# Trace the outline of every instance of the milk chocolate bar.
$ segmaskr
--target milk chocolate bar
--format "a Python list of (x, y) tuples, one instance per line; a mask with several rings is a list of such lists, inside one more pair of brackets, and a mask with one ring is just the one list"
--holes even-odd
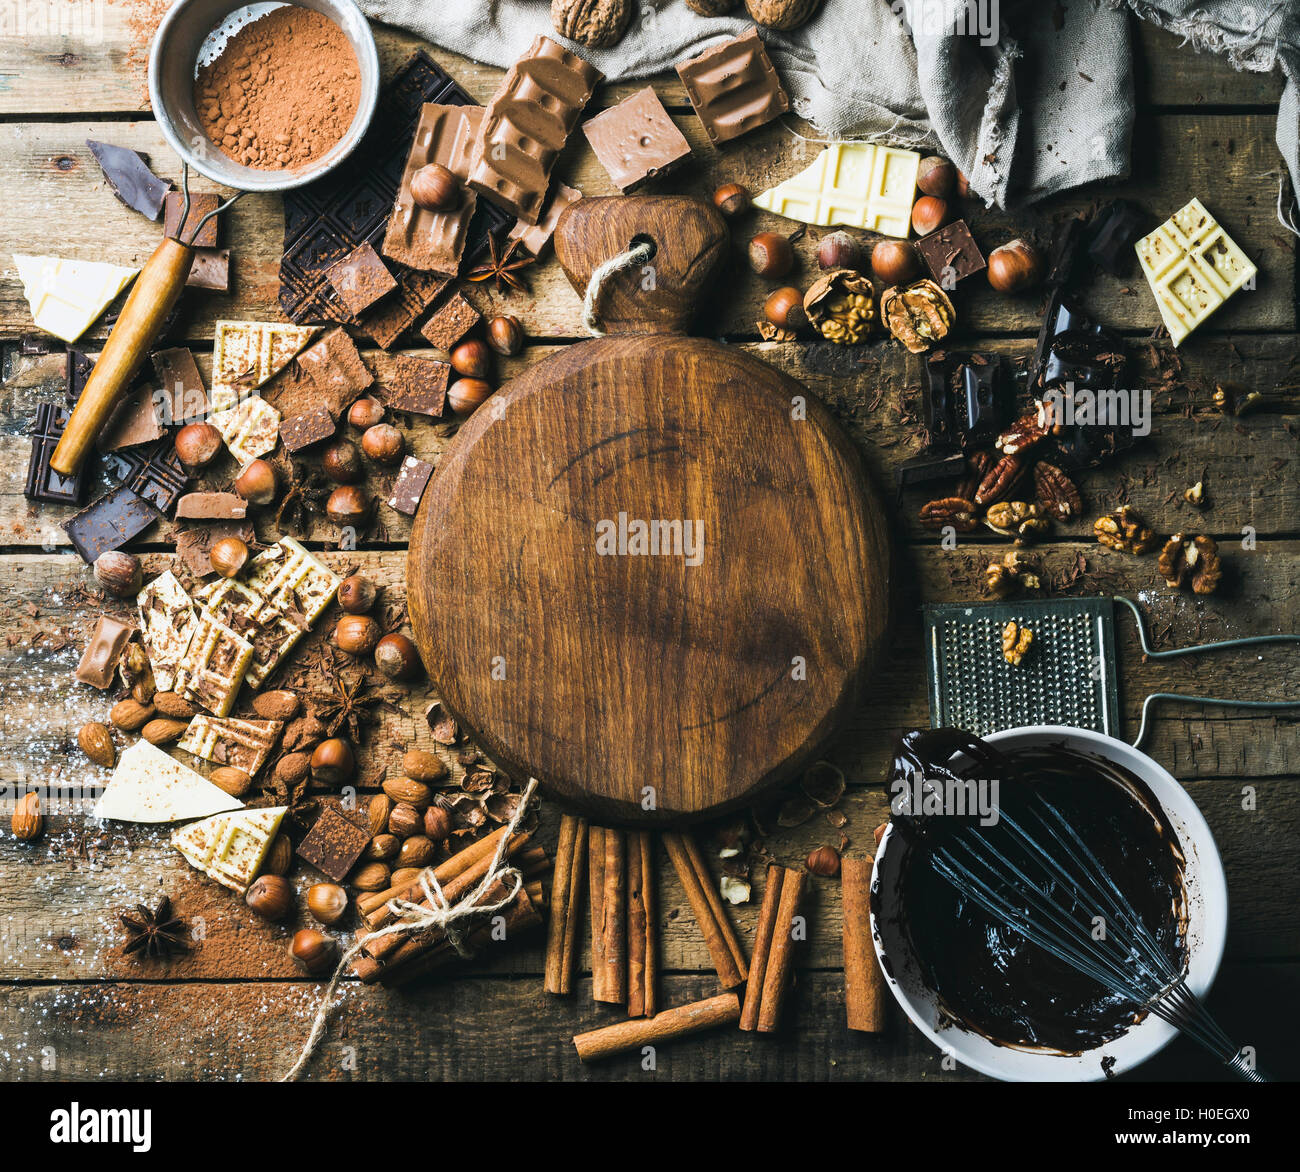
[(507, 238), (507, 242), (518, 240), (527, 251), (535, 257), (539, 256), (553, 235), (560, 216), (567, 207), (583, 198), (582, 192), (555, 179), (551, 186), (540, 216), (536, 224), (530, 224), (517, 219)]
[(186, 346), (155, 351), (151, 356), (168, 414), (167, 423), (179, 423), (205, 418), (209, 405), (205, 388), (192, 352)]
[(179, 749), (218, 765), (236, 768), (253, 777), (258, 773), (279, 741), (284, 726), (282, 721), (208, 717), (200, 713), (194, 717), (177, 745)]
[(111, 616), (103, 615), (98, 618), (93, 632), (74, 674), (77, 680), (104, 691), (112, 684), (117, 665), (129, 641), (136, 632), (135, 626)]
[(397, 282), (369, 242), (364, 242), (327, 270), (327, 277), (343, 303), (351, 314), (357, 315), (397, 288)]
[(174, 688), (215, 715), (224, 717), (229, 713), (253, 656), (252, 644), (217, 620), (210, 610), (201, 610), (197, 627), (177, 670)]
[(467, 178), (469, 186), (526, 223), (537, 224), (546, 196), (551, 170), (583, 110), (604, 75), (599, 70), (546, 36), (538, 36), (525, 54), (512, 65), (486, 108)]
[[(462, 185), (468, 177), (472, 150), (482, 126), (484, 110), (480, 107), (427, 103), (423, 108), (399, 186), (397, 198), (382, 245), (383, 254), (410, 267), (451, 276), (457, 275), (477, 201), (476, 192)], [(423, 166), (436, 163), (448, 168), (462, 184), (458, 204), (447, 211), (434, 211), (422, 207), (413, 200), (411, 185), (413, 177)]]
[(340, 326), (328, 331), (317, 341), (297, 356), (296, 369), (288, 372), (264, 391), (264, 397), (287, 417), (304, 414), (321, 403), (338, 415), (361, 393), (373, 384), (374, 378), (351, 338)]
[(95, 441), (101, 453), (158, 441), (167, 433), (160, 418), (155, 389), (146, 386), (130, 394), (114, 410)]
[(153, 505), (122, 484), (64, 522), (63, 526), (72, 544), (84, 561), (91, 565), (104, 552), (121, 548), (159, 519), (160, 513)]
[(421, 329), (421, 333), (432, 345), (448, 352), (481, 318), (479, 311), (457, 292), (451, 296), (431, 317)]
[(187, 287), (225, 293), (229, 291), (229, 271), (231, 252), (229, 248), (212, 248), (210, 249), (197, 249), (186, 283)]
[(675, 68), (686, 89), (687, 95), (711, 142), (716, 146), (740, 136), (776, 118), (789, 109), (789, 101), (755, 28), (751, 28), (743, 35), (708, 50)]
[(236, 493), (220, 492), (194, 492), (181, 497), (178, 502), (175, 514), (175, 519), (208, 520), (239, 520), (246, 516), (247, 501)]
[(652, 88), (648, 86), (582, 124), (582, 129), (595, 154), (621, 192), (631, 192), (653, 179), (668, 172), (691, 156), (690, 145), (673, 122)]

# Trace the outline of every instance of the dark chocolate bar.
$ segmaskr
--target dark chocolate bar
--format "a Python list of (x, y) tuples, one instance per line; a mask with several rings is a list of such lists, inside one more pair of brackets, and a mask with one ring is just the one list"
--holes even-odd
[(400, 355), (395, 358), (388, 384), (390, 391), (388, 405), (394, 410), (437, 418), (443, 415), (451, 367), (446, 363), (424, 355)]
[(167, 514), (185, 489), (188, 478), (171, 438), (165, 437), (152, 445), (108, 453), (104, 459), (109, 475), (130, 491), (153, 505), (160, 513)]
[(918, 453), (904, 462), (896, 471), (896, 483), (900, 489), (928, 483), (939, 480), (951, 480), (962, 476), (966, 466), (966, 460), (960, 448), (944, 445), (927, 445)]
[(975, 242), (964, 220), (958, 220), (917, 240), (916, 247), (925, 261), (934, 280), (945, 290), (951, 290), (962, 280), (986, 269), (986, 261)]
[(397, 281), (372, 246), (363, 242), (327, 270), (328, 280), (351, 315), (359, 315), (397, 287)]
[(86, 139), (86, 144), (98, 162), (106, 180), (114, 193), (125, 205), (144, 215), (150, 220), (157, 221), (165, 198), (171, 189), (171, 184), (155, 175), (149, 167), (146, 158), (141, 153), (112, 144)]
[(76, 550), (87, 564), (92, 564), (104, 552), (121, 548), (159, 519), (160, 513), (151, 503), (139, 496), (124, 485), (120, 485), (62, 524)]
[(24, 491), (27, 499), (43, 503), (80, 505), (84, 498), (86, 485), (93, 468), (94, 460), (89, 458), (73, 477), (66, 477), (52, 469), (49, 462), (69, 419), (69, 412), (59, 404), (42, 403), (37, 406), (36, 420), (31, 431), (32, 444)]
[(939, 351), (930, 355), (927, 361), (927, 382), (924, 396), (927, 427), (933, 444), (962, 447), (968, 449), (989, 445), (1004, 427), (1010, 416), (1011, 389), (996, 355), (975, 352), (962, 354), (949, 351)]
[(1135, 256), (1134, 245), (1145, 233), (1147, 219), (1136, 205), (1125, 199), (1116, 199), (1104, 206), (1093, 218), (1090, 228), (1089, 257), (1097, 266), (1114, 276), (1122, 278), (1131, 272)]
[(340, 814), (332, 807), (325, 807), (311, 829), (295, 850), (299, 857), (336, 882), (343, 882), (369, 844), (371, 835), (368, 830), (358, 826)]

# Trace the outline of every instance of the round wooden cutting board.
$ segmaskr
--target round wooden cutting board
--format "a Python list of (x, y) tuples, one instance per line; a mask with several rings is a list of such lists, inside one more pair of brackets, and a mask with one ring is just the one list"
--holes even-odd
[(642, 825), (687, 820), (747, 801), (806, 762), (841, 717), (880, 647), (887, 619), (891, 553), (883, 511), (846, 436), (802, 385), (744, 352), (679, 333), (726, 242), (726, 228), (711, 207), (680, 197), (581, 200), (566, 213), (556, 234), (557, 255), (580, 291), (596, 266), (646, 236), (658, 247), (653, 260), (606, 283), (600, 299), (601, 319), (613, 336), (572, 345), (503, 387), (465, 424), (444, 455), (416, 518), (408, 562), (409, 609), (421, 653), (446, 706), (503, 766), (598, 820)]

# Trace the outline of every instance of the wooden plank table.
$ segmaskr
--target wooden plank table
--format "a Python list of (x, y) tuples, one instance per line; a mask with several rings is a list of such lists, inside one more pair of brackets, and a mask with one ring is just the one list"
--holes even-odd
[[(1022, 233), (1046, 243), (1055, 219), (1110, 195), (1128, 195), (1162, 217), (1199, 194), (1261, 268), (1257, 291), (1237, 297), (1176, 356), (1151, 333), (1158, 316), (1141, 279), (1094, 281), (1087, 305), (1131, 340), (1138, 385), (1156, 388), (1152, 442), (1083, 480), (1087, 516), (1058, 530), (1041, 552), (1048, 576), (1073, 594), (1122, 593), (1142, 598), (1160, 645), (1300, 629), (1300, 418), (1295, 241), (1275, 221), (1277, 75), (1240, 74), (1144, 25), (1137, 36), (1139, 104), (1130, 181), (1073, 192), (1027, 213), (967, 210), (975, 235), (987, 248)], [(193, 873), (158, 831), (115, 824), (87, 839), (80, 816), (55, 816), (36, 845), (0, 838), (0, 1078), (273, 1078), (289, 1067), (306, 1033), (319, 987), (296, 972), (286, 953), (287, 929), (259, 922), (231, 895)], [(540, 946), (520, 946), (451, 977), (396, 993), (350, 985), (308, 1076), (319, 1079), (966, 1079), (893, 1008), (885, 1036), (851, 1035), (844, 1026), (837, 883), (815, 880), (788, 1024), (777, 1037), (718, 1033), (661, 1048), (654, 1073), (632, 1058), (581, 1069), (569, 1037), (614, 1018), (581, 988), (572, 1000), (542, 994)], [(180, 174), (148, 112), (143, 79), (148, 5), (111, 3), (60, 33), (0, 40), (1, 240), (6, 252), (49, 252), (141, 264), (159, 233), (109, 194), (84, 140), (97, 137), (146, 151), (162, 175)], [(1185, 782), (1216, 833), (1233, 897), (1228, 957), (1212, 1003), (1227, 1027), (1281, 1076), (1300, 1073), (1294, 1017), (1270, 1012), (1300, 984), (1300, 792), (1295, 718), (1191, 707), (1161, 711), (1148, 750)], [(59, 526), (68, 510), (27, 503), (21, 491), (35, 406), (62, 393), (62, 355), (23, 355), (31, 318), (9, 266), (0, 283), (4, 383), (0, 395), (0, 782), (86, 784), (96, 772), (75, 750), (76, 729), (105, 714), (105, 699), (74, 683), (70, 674), (101, 605)], [(948, 553), (914, 522), (922, 496), (890, 492), (903, 581), (890, 654), (847, 729), (827, 751), (849, 776), (846, 834), (860, 850), (886, 812), (882, 776), (896, 735), (927, 720), (917, 602), (978, 598), (981, 570), (1002, 544), (976, 534)], [(920, 364), (889, 341), (852, 349), (756, 341), (764, 286), (739, 259), (747, 234), (780, 223), (761, 213), (738, 228), (729, 291), (699, 329), (746, 347), (805, 382), (834, 409), (882, 486), (915, 447)], [(181, 329), (206, 369), (214, 319), (275, 317), (282, 206), (276, 198), (248, 196), (227, 216), (224, 232), (235, 253), (233, 293), (189, 296)], [(1300, 662), (1289, 652), (1144, 665), (1130, 628), (1121, 623), (1122, 713), (1129, 731), (1147, 691), (1174, 689), (1257, 697), (1300, 696)], [(1165, 589), (1151, 559), (1124, 558), (1092, 542), (1090, 520), (1127, 499), (1162, 532), (1201, 528), (1221, 542), (1229, 568), (1221, 594), (1203, 601)], [(757, 190), (795, 171), (802, 145), (782, 126), (765, 127), (719, 155), (706, 144), (674, 75), (653, 83), (696, 152), (676, 188), (703, 195), (733, 179)], [(476, 288), (479, 305), (521, 315), (531, 342), (506, 375), (581, 337), (578, 301), (553, 260), (533, 269), (530, 294), (505, 299)], [(681, 888), (661, 855), (660, 927), (664, 1006), (711, 995), (717, 984)], [(161, 971), (122, 958), (117, 911), (163, 892), (207, 934), (201, 947)], [(986, 291), (963, 297), (960, 344), (1023, 356), (1038, 328), (1038, 298), (1000, 298)], [(310, 540), (334, 568), (361, 567), (401, 603), (408, 520), (381, 505), (378, 531), (360, 550), (339, 553), (331, 526), (318, 525)], [(420, 685), (399, 710), (387, 711), (361, 755), (361, 776), (373, 779), (407, 746), (430, 746)], [(1215, 1064), (1181, 1041), (1141, 1071), (1141, 1077), (1210, 1078)], [(1274, 395), (1266, 410), (1235, 420), (1214, 410), (1211, 391), (1223, 379)], [(839, 834), (818, 818), (767, 843), (790, 866)], [(579, 134), (557, 172), (590, 195), (612, 188)], [(500, 71), (431, 50), (479, 101), (491, 96)], [(450, 428), (415, 425), (406, 432), (411, 451), (436, 463)], [(406, 33), (378, 28), (381, 57), (389, 72), (419, 43)], [(165, 525), (143, 537), (147, 572), (173, 564)], [(1182, 502), (1183, 489), (1204, 478), (1212, 507), (1199, 517)], [(735, 911), (741, 935), (753, 939), (758, 901)], [(813, 232), (799, 244), (802, 280), (815, 269)], [(541, 839), (553, 846), (559, 815), (543, 807)], [(635, 87), (609, 85), (596, 102), (610, 105)], [(365, 354), (382, 384), (392, 356)], [(208, 479), (228, 483), (232, 468), (221, 466)]]

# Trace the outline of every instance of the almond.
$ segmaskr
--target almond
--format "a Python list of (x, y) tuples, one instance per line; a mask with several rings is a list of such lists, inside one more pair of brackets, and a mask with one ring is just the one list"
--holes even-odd
[(251, 786), (251, 777), (245, 771), (229, 766), (220, 766), (212, 770), (207, 779), (219, 788), (233, 797), (241, 797)]
[(393, 870), (390, 880), (391, 886), (399, 888), (404, 887), (416, 881), (421, 873), (422, 868), (412, 867), (405, 867)]
[(300, 704), (297, 694), (287, 690), (275, 690), (262, 693), (254, 697), (252, 705), (258, 716), (264, 719), (289, 721), (298, 715)]
[(148, 721), (143, 727), (141, 731), (143, 738), (156, 746), (160, 746), (173, 743), (179, 739), (188, 727), (189, 721), (165, 718), (157, 718)]
[(425, 867), (433, 860), (435, 852), (435, 846), (432, 840), (423, 835), (415, 835), (403, 841), (397, 859), (397, 866), (402, 867)]
[(116, 753), (111, 733), (107, 726), (98, 722), (90, 722), (82, 726), (78, 733), (78, 744), (89, 759), (94, 763), (105, 768), (112, 768), (116, 760)]
[(287, 874), (292, 863), (293, 849), (292, 842), (286, 834), (281, 833), (277, 835), (266, 855), (260, 874), (283, 876)]
[(363, 892), (374, 892), (386, 890), (389, 886), (391, 872), (389, 867), (383, 862), (370, 862), (361, 866), (354, 871), (350, 881), (355, 888)]
[(419, 808), (428, 806), (432, 798), (432, 790), (422, 782), (405, 777), (387, 778), (382, 784), (383, 791), (395, 802), (406, 803)]
[(154, 718), (156, 708), (151, 704), (142, 704), (133, 698), (126, 698), (114, 705), (110, 712), (110, 721), (123, 731), (137, 731)]
[(294, 786), (300, 783), (309, 774), (311, 755), (302, 751), (288, 754), (280, 759), (274, 768), (273, 775), (275, 780), (289, 786)]
[(197, 711), (193, 704), (177, 692), (169, 691), (155, 693), (153, 703), (159, 715), (167, 718), (188, 720), (196, 715)]
[(371, 840), (361, 858), (370, 861), (388, 861), (395, 857), (401, 847), (401, 840), (395, 835), (386, 833), (375, 835)]
[(423, 750), (413, 749), (406, 752), (402, 760), (403, 769), (408, 777), (422, 783), (436, 782), (447, 776), (448, 768), (436, 754)]
[(369, 829), (372, 836), (387, 832), (393, 801), (385, 794), (381, 793), (375, 795), (371, 798), (367, 809)]
[(19, 841), (32, 841), (39, 837), (43, 830), (43, 819), (38, 793), (28, 792), (16, 804), (11, 823), (13, 834)]
[(398, 803), (391, 811), (388, 821), (388, 827), (390, 832), (400, 838), (407, 838), (421, 831), (423, 819), (421, 812), (414, 806), (406, 803)]

